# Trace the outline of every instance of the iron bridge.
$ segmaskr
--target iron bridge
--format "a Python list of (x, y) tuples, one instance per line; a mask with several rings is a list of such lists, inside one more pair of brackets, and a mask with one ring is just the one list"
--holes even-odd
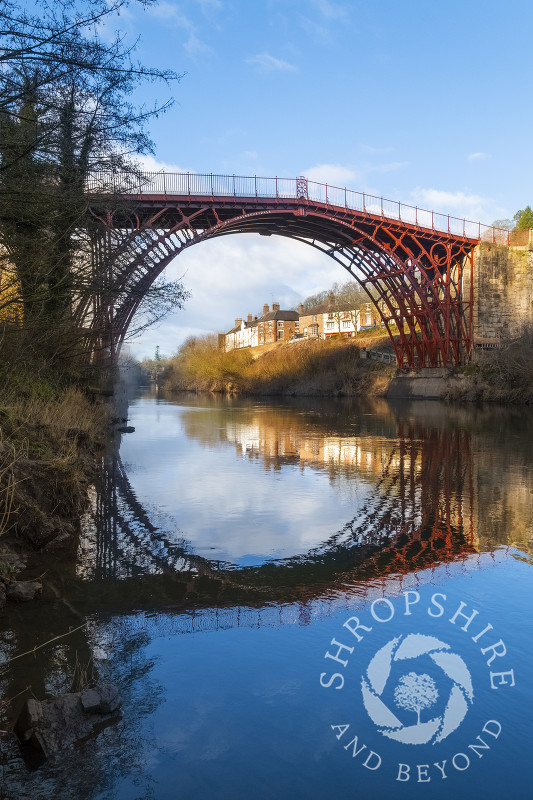
[(508, 231), (351, 190), (310, 181), (303, 177), (290, 179), (164, 172), (136, 176), (94, 175), (88, 188), (95, 288), (90, 297), (80, 299), (76, 312), (77, 324), (87, 332), (87, 351), (91, 358), (117, 358), (131, 321), (150, 287), (176, 255), (192, 245), (221, 236), (243, 233), (284, 236), (314, 247), (339, 262), (383, 310), (381, 316), (395, 350), (398, 366), (411, 368), (459, 365), (469, 361), (473, 338), (474, 279), (473, 249), (481, 240), (508, 244)]

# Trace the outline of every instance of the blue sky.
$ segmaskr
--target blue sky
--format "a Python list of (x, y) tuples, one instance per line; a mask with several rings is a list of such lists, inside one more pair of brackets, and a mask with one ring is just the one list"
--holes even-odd
[[(118, 18), (118, 26), (131, 40), (140, 34), (139, 55), (146, 63), (186, 73), (172, 91), (177, 101), (172, 109), (150, 126), (157, 153), (144, 161), (147, 168), (250, 175), (305, 176), (489, 223), (533, 202), (530, 189), (532, 159), (530, 94), (532, 6), (529, 2), (512, 0), (506, 4), (469, 0), (435, 3), (419, 0), (371, 2), (322, 0), (163, 0), (148, 10), (131, 7)], [(235, 317), (259, 312), (264, 302), (279, 301), (285, 307), (348, 276), (330, 259), (302, 245), (276, 237), (269, 239), (243, 235), (198, 245), (184, 252), (167, 270), (168, 277), (183, 277), (193, 296), (185, 309), (145, 335), (132, 346), (137, 355), (152, 355), (156, 345), (170, 355), (189, 334), (230, 329)], [(144, 94), (165, 99), (165, 88), (149, 86)]]

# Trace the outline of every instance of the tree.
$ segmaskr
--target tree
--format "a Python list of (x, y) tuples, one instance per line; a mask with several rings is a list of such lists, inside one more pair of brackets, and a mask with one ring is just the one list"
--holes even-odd
[(410, 672), (400, 678), (399, 683), (394, 692), (394, 697), (396, 704), (400, 707), (413, 712), (417, 713), (417, 724), (420, 724), (420, 714), (422, 709), (428, 708), (434, 704), (438, 697), (438, 692), (434, 680), (427, 674), (418, 674), (414, 672)]
[(514, 215), (514, 219), (516, 223), (515, 229), (520, 230), (528, 229), (533, 227), (533, 212), (532, 208), (528, 205), (524, 210), (520, 210)]
[[(52, 4), (43, 0), (41, 16), (31, 15), (12, 2), (4, 4), (0, 13), (2, 39), (0, 80), (0, 250), (3, 254), (4, 273), (8, 264), (16, 275), (17, 297), (10, 293), (11, 302), (23, 303), (23, 330), (32, 346), (52, 361), (64, 356), (66, 348), (77, 344), (75, 330), (82, 330), (86, 321), (75, 309), (89, 308), (89, 297), (101, 289), (104, 278), (93, 270), (93, 250), (98, 237), (107, 236), (105, 291), (109, 297), (123, 290), (118, 262), (125, 257), (130, 235), (110, 237), (96, 223), (88, 226), (86, 186), (94, 174), (139, 176), (131, 154), (154, 152), (146, 127), (148, 121), (169, 107), (171, 101), (148, 108), (135, 106), (130, 99), (139, 83), (146, 80), (167, 82), (181, 78), (176, 73), (149, 68), (133, 60), (134, 48), (126, 46), (118, 34), (111, 43), (101, 40), (94, 25), (126, 4), (129, 0), (61, 0)], [(160, 284), (143, 294), (147, 321), (157, 320), (168, 307), (180, 306), (186, 294), (179, 282)], [(113, 176), (108, 185), (100, 180), (100, 190), (107, 193), (108, 208), (122, 201), (109, 195), (114, 183)]]

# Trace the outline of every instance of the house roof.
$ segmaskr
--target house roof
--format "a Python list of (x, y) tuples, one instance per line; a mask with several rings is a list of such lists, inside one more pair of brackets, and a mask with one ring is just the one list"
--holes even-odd
[(241, 324), (232, 328), (226, 335), (235, 333), (243, 327), (246, 328), (251, 328), (258, 325), (259, 322), (276, 321), (299, 321), (299, 315), (297, 311), (285, 310), (279, 310), (277, 311), (271, 311), (249, 322), (243, 319)]
[(297, 311), (283, 310), (277, 311), (272, 311), (260, 317), (255, 323), (268, 321), (272, 320), (276, 320), (295, 321), (299, 320), (299, 315)]
[(331, 313), (356, 310), (352, 303), (342, 303), (325, 301), (325, 302), (306, 310), (300, 317), (304, 317), (317, 315), (325, 313)]

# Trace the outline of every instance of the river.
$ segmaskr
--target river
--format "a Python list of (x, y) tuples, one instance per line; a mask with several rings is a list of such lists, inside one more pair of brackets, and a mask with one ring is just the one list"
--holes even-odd
[(530, 409), (455, 407), (435, 402), (398, 404), (376, 401), (298, 399), (266, 400), (187, 395), (167, 399), (145, 389), (131, 400), (128, 425), (136, 427), (105, 454), (75, 551), (38, 560), (45, 587), (42, 601), (13, 607), (0, 623), (1, 661), (63, 636), (0, 669), (1, 693), (16, 708), (30, 691), (39, 699), (70, 690), (74, 679), (104, 678), (119, 686), (123, 698), (122, 719), (52, 763), (27, 771), (12, 740), (3, 740), (3, 789), (5, 798), (100, 800), (159, 800), (185, 797), (228, 798), (432, 798), (529, 798), (533, 652), (533, 414)]

